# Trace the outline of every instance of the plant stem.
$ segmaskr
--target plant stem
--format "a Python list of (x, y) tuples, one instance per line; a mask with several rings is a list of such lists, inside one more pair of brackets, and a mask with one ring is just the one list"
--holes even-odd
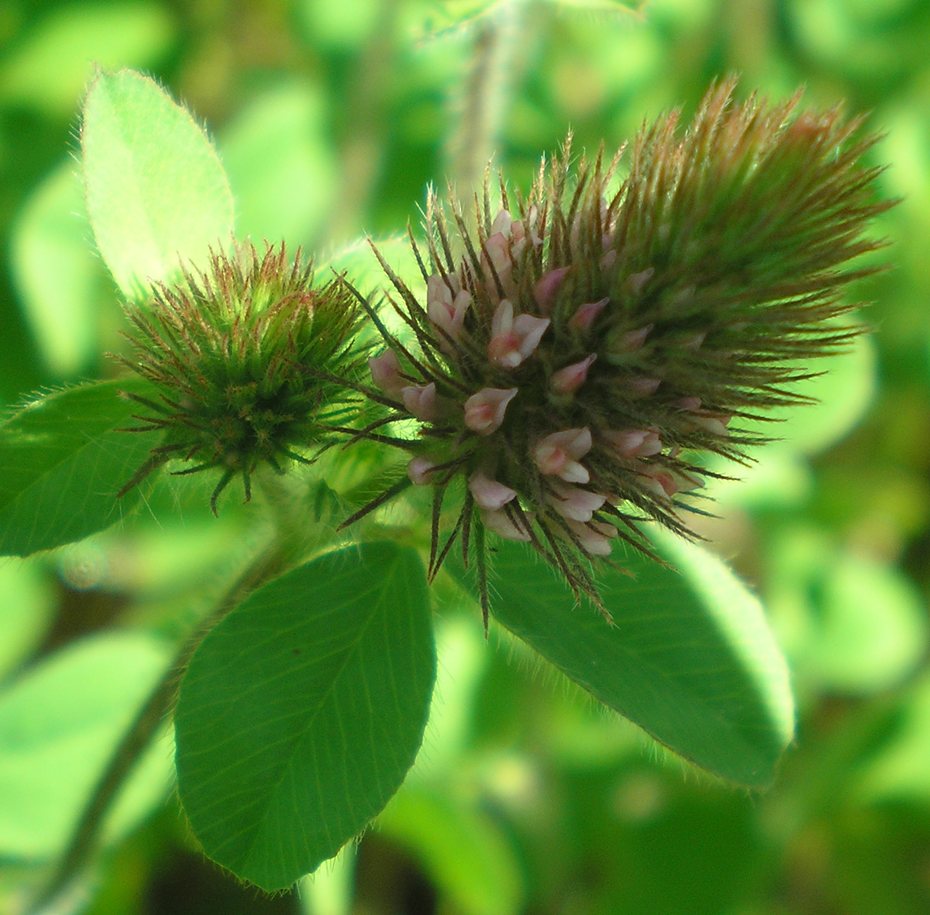
[(91, 859), (96, 849), (104, 818), (133, 767), (154, 738), (167, 712), (173, 704), (180, 677), (204, 635), (221, 620), (251, 591), (281, 571), (284, 552), (276, 537), (256, 558), (226, 592), (214, 610), (185, 641), (114, 751), (109, 763), (96, 785), (55, 870), (28, 909), (28, 915), (55, 912), (57, 902)]
[(495, 145), (506, 113), (508, 97), (515, 78), (515, 58), (522, 0), (505, 0), (493, 14), (483, 18), (476, 26), (470, 71), (463, 83), (461, 95), (455, 99), (457, 124), (450, 136), (446, 149), (447, 173), (454, 184), (460, 200), (464, 204), (478, 190), (489, 162), (495, 151)]

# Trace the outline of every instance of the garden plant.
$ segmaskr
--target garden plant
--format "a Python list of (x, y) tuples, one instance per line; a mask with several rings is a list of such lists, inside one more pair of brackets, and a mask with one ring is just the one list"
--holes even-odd
[[(740, 803), (776, 789), (812, 687), (801, 679), (799, 712), (786, 658), (757, 595), (759, 569), (728, 564), (719, 533), (754, 511), (775, 513), (803, 465), (789, 454), (826, 434), (864, 370), (880, 305), (860, 306), (893, 257), (881, 230), (897, 200), (884, 177), (880, 123), (795, 86), (757, 91), (750, 76), (708, 71), (699, 92), (637, 121), (622, 137), (563, 126), (549, 146), (528, 150), (513, 174), (498, 144), (504, 102), (519, 71), (512, 32), (546, 4), (490, 3), (444, 17), (471, 56), (443, 168), (406, 203), (408, 216), (346, 240), (339, 221), (348, 201), (332, 194), (315, 235), (276, 221), (273, 206), (244, 230), (239, 217), (250, 209), (202, 119), (142, 69), (98, 66), (84, 90), (75, 145), (77, 182), (62, 185), (84, 214), (82, 244), (112, 305), (93, 365), (60, 333), (52, 347), (81, 371), (20, 395), (0, 426), (0, 541), (12, 587), (26, 607), (44, 603), (51, 561), (76, 594), (93, 593), (111, 571), (162, 551), (167, 590), (154, 589), (104, 622), (105, 637), (83, 636), (13, 678), (0, 717), (0, 852), (14, 866), (3, 896), (17, 912), (103, 911), (105, 854), (165, 797), (188, 845), (241, 883), (275, 895), (301, 883), (309, 911), (350, 912), (352, 849), (382, 831), (421, 858), (452, 912), (513, 913), (536, 894), (519, 879), (513, 851), (479, 807), (437, 787), (453, 783), (464, 732), (456, 689), (489, 663), (503, 666), (485, 686), (489, 721), (513, 698), (527, 667), (556, 678), (606, 748), (617, 737), (687, 788), (695, 783)], [(71, 728), (79, 766), (52, 791), (29, 786), (29, 747)], [(876, 588), (865, 564), (837, 586), (813, 557), (835, 550), (811, 532), (778, 554), (815, 588)], [(926, 638), (920, 611), (905, 610), (904, 656), (896, 671), (915, 664)], [(562, 908), (553, 895), (526, 911), (625, 911), (619, 895)], [(389, 52), (372, 30), (366, 67)], [(474, 884), (453, 863), (457, 853), (475, 864)], [(68, 270), (51, 248), (42, 271)], [(606, 785), (589, 803), (609, 803)]]

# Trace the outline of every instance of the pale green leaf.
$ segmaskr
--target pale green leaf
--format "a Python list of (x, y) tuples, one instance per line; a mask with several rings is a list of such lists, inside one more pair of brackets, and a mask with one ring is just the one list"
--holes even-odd
[(0, 680), (16, 668), (40, 642), (52, 619), (56, 601), (55, 589), (47, 570), (37, 565), (35, 561), (8, 557), (0, 560)]
[(14, 224), (12, 238), (12, 274), (33, 336), (49, 370), (59, 378), (73, 377), (91, 368), (100, 351), (99, 316), (102, 295), (108, 283), (99, 261), (89, 245), (91, 234), (84, 210), (81, 180), (74, 163), (69, 161), (52, 172), (35, 190)]
[(57, 5), (40, 17), (28, 17), (26, 33), (0, 68), (0, 98), (19, 104), (34, 106), (56, 116), (71, 117), (94, 67), (143, 66), (155, 64), (169, 51), (175, 40), (176, 28), (165, 4), (135, 0), (124, 2), (105, 2)]
[[(132, 718), (165, 669), (170, 653), (167, 644), (143, 634), (122, 633), (90, 638), (66, 648), (20, 678), (0, 694), (0, 852), (0, 856), (40, 859), (52, 858), (61, 852), (91, 791)], [(155, 743), (128, 781), (108, 818), (104, 833), (111, 839), (126, 833), (164, 797), (170, 784), (170, 759), (164, 739)]]
[(99, 250), (122, 292), (129, 297), (140, 297), (151, 282), (171, 280), (183, 265), (203, 268), (207, 263), (210, 249), (224, 249), (230, 244), (233, 232), (233, 200), (224, 169), (208, 137), (186, 109), (177, 104), (152, 80), (131, 70), (98, 73), (85, 99), (81, 135), (87, 208)]
[(221, 139), (221, 151), (236, 196), (238, 230), (243, 237), (251, 237), (255, 243), (284, 241), (293, 246), (306, 245), (316, 237), (338, 203), (335, 196), (338, 185), (337, 165), (328, 142), (326, 108), (323, 97), (305, 83), (280, 85), (256, 98), (227, 128)]
[(762, 447), (759, 456), (764, 461), (766, 452), (781, 449), (808, 454), (818, 453), (840, 440), (852, 430), (868, 409), (874, 396), (876, 383), (876, 354), (872, 339), (864, 335), (856, 338), (845, 351), (833, 355), (827, 364), (802, 367), (807, 370), (821, 369), (823, 374), (789, 386), (792, 393), (811, 398), (814, 402), (808, 405), (785, 407), (765, 412), (769, 421), (756, 423), (734, 420), (733, 426), (778, 439)]
[(770, 552), (771, 575), (768, 602), (799, 682), (819, 689), (855, 694), (869, 694), (892, 688), (912, 674), (925, 654), (929, 638), (926, 609), (912, 583), (898, 569), (867, 556), (841, 551), (813, 527), (792, 526), (773, 545)]

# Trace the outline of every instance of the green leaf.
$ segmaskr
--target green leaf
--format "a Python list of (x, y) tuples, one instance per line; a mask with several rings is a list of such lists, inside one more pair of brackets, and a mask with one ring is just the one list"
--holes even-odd
[(304, 565), (257, 591), (209, 633), (195, 654), (182, 683), (176, 715), (178, 776), (181, 801), (205, 853), (240, 877), (269, 891), (284, 888), (331, 856), (370, 822), (400, 785), (418, 750), (426, 721), (435, 670), (435, 658), (427, 593), (421, 563), (412, 551), (386, 542), (343, 549)]
[(452, 903), (450, 909), (463, 915), (509, 915), (523, 910), (524, 897), (520, 865), (512, 848), (492, 818), (476, 808), (473, 802), (457, 799), (454, 792), (418, 785), (407, 786), (394, 797), (377, 821), (378, 832), (411, 851), (434, 883)]
[(0, 97), (4, 102), (35, 107), (52, 116), (70, 118), (81, 97), (95, 62), (99, 66), (154, 65), (169, 52), (176, 39), (175, 22), (163, 3), (134, 1), (116, 2), (57, 5), (46, 13), (44, 8), (37, 6), (20, 19), (25, 27), (21, 40), (8, 42), (8, 55), (0, 70)]
[(202, 268), (207, 262), (210, 248), (226, 248), (233, 234), (233, 203), (228, 181), (216, 151), (199, 125), (152, 80), (128, 69), (114, 73), (100, 72), (89, 89), (84, 106), (81, 136), (88, 212), (99, 250), (122, 292), (132, 298), (143, 294), (151, 281), (169, 281), (183, 264)]
[[(61, 853), (91, 790), (137, 710), (164, 671), (171, 652), (164, 643), (144, 634), (122, 633), (86, 639), (57, 653), (14, 683), (0, 695), (0, 853), (0, 857), (47, 859)], [(104, 833), (111, 839), (126, 833), (166, 795), (171, 780), (169, 757), (164, 740), (154, 745), (124, 787), (108, 819)]]
[(875, 729), (875, 746), (870, 747), (871, 754), (865, 754), (846, 770), (853, 769), (853, 793), (857, 800), (873, 803), (903, 802), (930, 805), (930, 767), (927, 763), (930, 758), (930, 675), (925, 673), (900, 694), (896, 696), (894, 704), (883, 709), (884, 713)]
[(793, 706), (785, 663), (772, 638), (759, 603), (721, 561), (703, 549), (659, 531), (653, 535), (655, 550), (675, 568), (668, 568), (635, 552), (616, 560), (629, 574), (601, 567), (598, 577), (602, 598), (615, 619), (610, 626), (587, 600), (578, 606), (563, 579), (524, 545), (499, 541), (493, 557), (492, 609), (493, 617), (603, 703), (624, 715), (674, 752), (714, 774), (749, 787), (766, 787), (773, 779), (776, 762), (793, 735)]
[(153, 434), (122, 432), (121, 428), (133, 424), (132, 414), (138, 409), (132, 402), (119, 396), (120, 391), (144, 392), (149, 388), (138, 380), (89, 383), (54, 393), (28, 404), (0, 426), (0, 555), (25, 555), (83, 538), (114, 523), (139, 499), (135, 490), (121, 500), (115, 495), (145, 460), (157, 439)]
[(11, 268), (27, 320), (48, 368), (59, 378), (73, 377), (91, 368), (100, 348), (99, 335), (101, 294), (110, 284), (101, 264), (88, 245), (89, 228), (84, 210), (81, 182), (73, 162), (69, 161), (52, 172), (35, 190), (14, 224), (11, 246)]
[(0, 563), (0, 680), (7, 676), (37, 647), (51, 623), (56, 604), (55, 588), (48, 570), (36, 564), (35, 560), (23, 560), (7, 558)]
[(236, 198), (238, 227), (241, 235), (275, 242), (280, 239), (291, 245), (305, 245), (317, 237), (322, 226), (339, 204), (336, 198), (338, 183), (337, 164), (327, 137), (328, 120), (324, 96), (305, 81), (280, 85), (260, 96), (227, 128), (222, 137), (221, 148)]
[(869, 695), (893, 688), (910, 676), (925, 655), (929, 634), (925, 607), (913, 585), (899, 569), (875, 560), (867, 554), (844, 552), (814, 527), (798, 524), (790, 526), (774, 543), (768, 554), (771, 571), (767, 602), (795, 673), (796, 684), (849, 694)]
[[(784, 407), (767, 411), (765, 415), (770, 421), (761, 422), (739, 421), (739, 428), (778, 439), (763, 446), (758, 456), (763, 460), (770, 451), (783, 449), (806, 454), (819, 453), (840, 440), (854, 428), (869, 408), (875, 394), (877, 365), (875, 347), (870, 337), (860, 336), (852, 341), (849, 348), (832, 356), (824, 373), (789, 386), (792, 393), (812, 398), (814, 404)], [(799, 371), (812, 368), (798, 365)]]

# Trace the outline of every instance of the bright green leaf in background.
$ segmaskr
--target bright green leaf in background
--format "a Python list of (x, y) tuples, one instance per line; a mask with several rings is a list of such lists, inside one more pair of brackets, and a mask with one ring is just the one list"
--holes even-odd
[(897, 702), (883, 717), (877, 749), (865, 765), (860, 765), (854, 775), (855, 795), (870, 803), (915, 802), (925, 809), (930, 807), (930, 683), (930, 676), (926, 672), (901, 694)]
[(31, 403), (0, 425), (0, 555), (25, 555), (83, 538), (116, 522), (138, 499), (137, 489), (118, 500), (116, 494), (148, 457), (149, 449), (157, 443), (157, 435), (119, 431), (134, 423), (132, 416), (138, 408), (132, 401), (119, 397), (119, 391), (145, 392), (148, 386), (137, 380), (90, 383), (53, 393)]
[(150, 66), (166, 55), (175, 39), (175, 26), (170, 13), (162, 3), (132, 0), (128, 2), (96, 2), (62, 5), (35, 19), (25, 37), (0, 66), (0, 99), (28, 105), (71, 118), (95, 66)]
[(101, 294), (108, 284), (98, 259), (88, 247), (92, 233), (85, 214), (81, 180), (75, 164), (70, 160), (49, 175), (31, 196), (15, 224), (12, 242), (11, 266), (27, 321), (48, 368), (57, 378), (70, 378), (93, 367), (100, 350), (100, 314)]
[(268, 890), (283, 889), (333, 855), (377, 814), (399, 786), (417, 753), (426, 721), (436, 667), (424, 572), (416, 554), (384, 542), (347, 548), (304, 565), (254, 593), (207, 636), (195, 654), (182, 683), (176, 715), (179, 794), (195, 834), (209, 856), (240, 877)]
[(838, 442), (854, 428), (868, 409), (874, 396), (876, 381), (876, 357), (874, 343), (870, 337), (862, 335), (854, 340), (846, 350), (833, 355), (827, 363), (799, 366), (799, 370), (822, 372), (816, 376), (789, 386), (792, 394), (811, 398), (812, 403), (803, 406), (783, 407), (766, 411), (767, 422), (733, 421), (734, 426), (777, 439), (762, 447), (756, 455), (763, 462), (769, 452), (785, 450), (809, 454), (815, 454)]
[(228, 246), (233, 234), (233, 200), (222, 164), (202, 128), (151, 79), (125, 69), (115, 73), (99, 72), (85, 99), (81, 134), (87, 207), (99, 250), (122, 292), (130, 298), (143, 294), (148, 282), (170, 280), (181, 264), (204, 268), (210, 249)]
[(793, 705), (785, 666), (757, 601), (719, 559), (697, 546), (657, 532), (655, 549), (676, 568), (670, 569), (636, 552), (616, 559), (626, 572), (610, 570), (599, 576), (600, 592), (615, 621), (610, 626), (586, 600), (579, 607), (561, 577), (522, 545), (502, 542), (497, 545), (490, 580), (493, 616), (574, 681), (680, 755), (720, 777), (751, 787), (764, 787), (773, 781), (776, 763), (793, 735)]
[(929, 636), (926, 610), (911, 583), (893, 567), (866, 556), (842, 551), (815, 530), (794, 525), (777, 538), (770, 552), (772, 567), (767, 602), (772, 611), (781, 641), (785, 646), (800, 685), (852, 695), (864, 695), (897, 686), (915, 669), (925, 654)]
[(520, 868), (513, 849), (492, 817), (474, 808), (469, 798), (452, 798), (451, 794), (421, 785), (403, 787), (377, 820), (378, 831), (416, 855), (427, 872), (463, 915), (508, 915), (521, 910), (522, 892)]
[[(145, 634), (124, 632), (89, 638), (64, 649), (24, 675), (0, 695), (0, 856), (21, 859), (49, 859), (61, 852), (92, 789), (137, 710), (164, 671), (171, 653), (166, 644)], [(110, 840), (124, 834), (165, 797), (171, 780), (169, 743), (164, 739), (153, 744), (134, 772), (108, 816), (104, 833)]]
[(257, 98), (225, 131), (221, 143), (222, 154), (236, 197), (238, 231), (244, 237), (250, 237), (259, 247), (264, 240), (274, 243), (282, 240), (293, 246), (306, 246), (317, 237), (324, 223), (338, 204), (336, 197), (338, 182), (337, 164), (327, 143), (325, 100), (320, 94), (303, 83), (277, 86)]
[(38, 644), (51, 621), (55, 607), (54, 590), (43, 571), (34, 561), (7, 557), (0, 560), (0, 682), (16, 668)]

